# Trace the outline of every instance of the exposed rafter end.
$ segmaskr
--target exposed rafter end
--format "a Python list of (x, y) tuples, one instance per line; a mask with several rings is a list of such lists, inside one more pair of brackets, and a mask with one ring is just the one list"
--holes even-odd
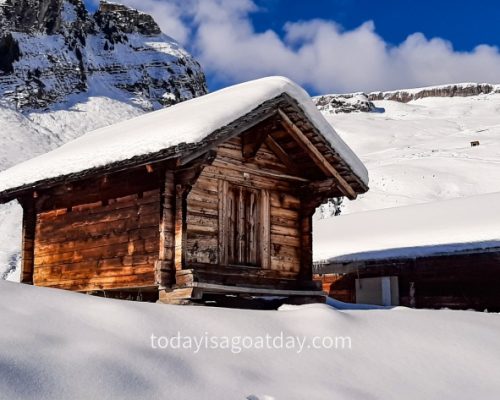
[(176, 184), (181, 184), (191, 186), (195, 183), (202, 171), (204, 167), (212, 164), (217, 154), (216, 150), (209, 150), (197, 158), (192, 160), (181, 168), (178, 168), (175, 172), (175, 176)]
[(268, 135), (265, 140), (265, 143), (270, 149), (287, 168), (294, 174), (299, 175), (298, 170), (296, 166), (286, 152), (276, 141), (271, 135)]
[(326, 158), (321, 153), (316, 147), (301, 130), (298, 126), (294, 124), (283, 110), (278, 109), (278, 113), (281, 118), (281, 124), (285, 129), (294, 139), (309, 155), (315, 163), (326, 175), (334, 178), (337, 182), (339, 188), (345, 196), (352, 200), (357, 197), (357, 193)]
[(247, 132), (242, 135), (242, 155), (245, 161), (249, 161), (253, 159), (271, 132), (273, 132), (276, 128), (276, 123), (272, 118), (271, 120), (267, 119), (258, 124), (253, 128)]

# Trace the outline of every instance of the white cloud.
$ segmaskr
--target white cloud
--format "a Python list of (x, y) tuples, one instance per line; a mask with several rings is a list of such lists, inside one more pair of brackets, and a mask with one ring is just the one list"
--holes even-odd
[(274, 31), (256, 32), (249, 17), (249, 13), (257, 11), (256, 5), (250, 0), (122, 0), (128, 4), (152, 14), (165, 32), (185, 45), (201, 62), (207, 74), (222, 82), (229, 84), (268, 75), (285, 75), (319, 92), (367, 91), (421, 86), (462, 81), (500, 82), (500, 54), (498, 48), (481, 44), (468, 53), (455, 51), (451, 43), (441, 38), (427, 39), (422, 33), (415, 33), (396, 46), (389, 45), (376, 33), (374, 23), (369, 21), (352, 30), (345, 30), (333, 21), (319, 19), (287, 23), (284, 27), (285, 34), (282, 38)]

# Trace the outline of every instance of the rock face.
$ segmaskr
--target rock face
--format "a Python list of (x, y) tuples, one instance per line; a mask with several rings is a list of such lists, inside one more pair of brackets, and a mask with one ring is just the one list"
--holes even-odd
[(95, 90), (107, 91), (115, 96), (127, 96), (146, 109), (154, 109), (207, 93), (205, 78), (199, 64), (171, 38), (163, 34), (151, 16), (121, 5), (102, 2), (96, 14), (90, 15), (81, 0), (0, 0), (0, 98), (3, 103), (8, 102), (20, 110), (46, 108), (52, 104), (67, 99), (70, 94), (91, 93)]
[(458, 84), (454, 84), (437, 86), (413, 89), (382, 92), (373, 92), (367, 95), (369, 100), (373, 101), (380, 100), (391, 100), (406, 103), (410, 101), (430, 97), (453, 97), (457, 96), (462, 97), (474, 96), (482, 94), (488, 94), (494, 92), (500, 92), (500, 86), (483, 83), (462, 83)]
[(377, 110), (376, 109), (375, 105), (369, 100), (367, 95), (363, 93), (354, 93), (356, 94), (326, 95), (315, 97), (313, 100), (320, 111), (334, 113), (369, 112)]
[(405, 103), (416, 100), (431, 97), (462, 97), (475, 96), (483, 94), (500, 93), (500, 85), (469, 83), (461, 83), (459, 84), (454, 84), (412, 89), (407, 89), (382, 92), (343, 94), (334, 94), (318, 96), (313, 99), (318, 108), (322, 111), (333, 113), (372, 112), (383, 112), (383, 109), (376, 107), (373, 101), (387, 100)]

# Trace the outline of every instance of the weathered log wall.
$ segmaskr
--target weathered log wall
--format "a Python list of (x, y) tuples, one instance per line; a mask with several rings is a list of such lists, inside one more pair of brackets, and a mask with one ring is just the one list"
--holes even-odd
[(248, 202), (256, 196), (258, 204), (259, 221), (254, 221), (259, 232), (259, 249), (250, 248), (245, 251), (249, 254), (250, 266), (258, 251), (260, 261), (255, 263), (264, 268), (299, 273), (300, 265), (300, 199), (294, 194), (294, 182), (289, 170), (264, 143), (251, 160), (244, 160), (242, 152), (242, 138), (236, 137), (218, 146), (217, 155), (211, 166), (206, 166), (189, 194), (187, 202), (187, 263), (201, 263), (229, 265), (234, 261), (233, 253), (238, 251), (234, 249), (223, 249), (227, 244), (223, 238), (225, 230), (231, 229), (230, 225), (222, 228), (224, 218), (222, 214), (229, 209), (223, 203), (237, 197), (231, 196), (231, 188), (244, 187), (258, 191), (258, 195), (248, 192)]
[(34, 285), (45, 286), (84, 291), (151, 286), (155, 285), (154, 266), (159, 254), (160, 190), (156, 189), (139, 193), (71, 207), (39, 212), (37, 216), (34, 257)]

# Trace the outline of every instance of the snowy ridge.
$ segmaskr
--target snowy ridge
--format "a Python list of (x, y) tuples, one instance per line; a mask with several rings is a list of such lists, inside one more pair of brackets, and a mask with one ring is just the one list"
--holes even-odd
[[(452, 252), (495, 247), (500, 248), (500, 204), (500, 192), (458, 199), (357, 213), (316, 221), (314, 227), (314, 257), (316, 261), (339, 262), (383, 258), (413, 257)], [(333, 238), (331, 232), (343, 232)]]
[(314, 105), (306, 92), (296, 84), (284, 77), (269, 77), (237, 85), (123, 122), (91, 132), (50, 152), (15, 166), (0, 174), (0, 191), (31, 185), (43, 180), (60, 176), (63, 170), (65, 175), (106, 165), (138, 156), (158, 152), (182, 144), (197, 143), (218, 129), (227, 125), (248, 113), (263, 103), (285, 93), (295, 99), (317, 128), (363, 182), (368, 185), (368, 174), (366, 169), (358, 158), (342, 140)]
[(431, 97), (453, 97), (458, 96), (462, 97), (475, 96), (482, 94), (496, 93), (500, 93), (500, 85), (494, 85), (486, 83), (464, 83), (441, 85), (410, 89), (405, 89), (390, 91), (372, 92), (367, 95), (368, 99), (372, 101), (377, 100), (391, 100), (406, 103), (410, 101)]
[(394, 90), (392, 91), (379, 91), (368, 93), (359, 92), (355, 93), (337, 94), (327, 94), (314, 97), (313, 100), (322, 112), (336, 113), (365, 112), (380, 112), (384, 110), (379, 108), (374, 105), (373, 101), (387, 100), (405, 103), (421, 99), (432, 97), (464, 97), (477, 96), (483, 94), (500, 93), (500, 84), (476, 83), (463, 83), (431, 86), (419, 88)]

